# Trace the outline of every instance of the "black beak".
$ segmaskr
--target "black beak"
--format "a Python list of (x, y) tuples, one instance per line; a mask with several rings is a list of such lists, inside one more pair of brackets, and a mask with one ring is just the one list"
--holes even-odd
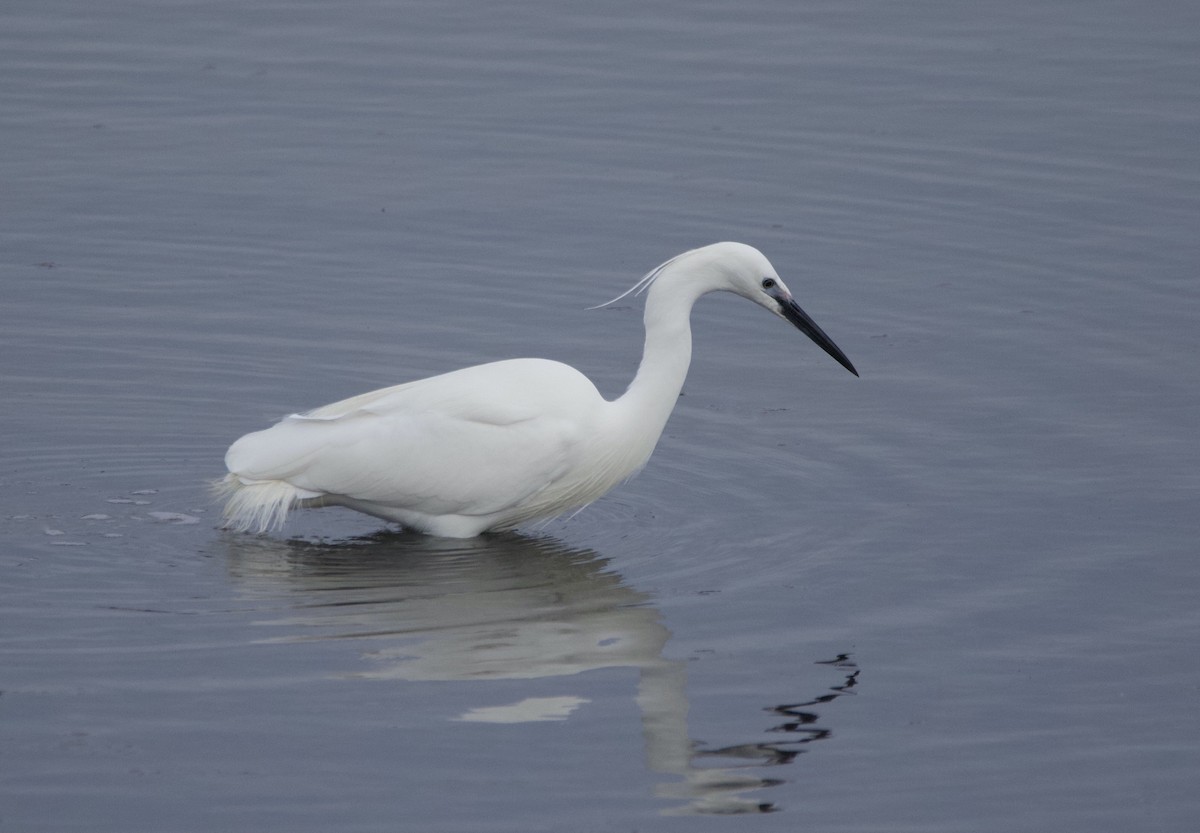
[(851, 362), (832, 340), (791, 297), (776, 298), (780, 306), (780, 311), (783, 316), (809, 337), (827, 353), (846, 369), (857, 377), (858, 373)]

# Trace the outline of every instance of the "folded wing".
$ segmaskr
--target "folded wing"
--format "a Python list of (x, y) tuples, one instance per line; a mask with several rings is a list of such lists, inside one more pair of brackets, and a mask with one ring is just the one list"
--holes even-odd
[(589, 431), (585, 414), (594, 413), (586, 400), (599, 397), (591, 383), (566, 365), (538, 360), (518, 360), (477, 367), (368, 393), (289, 417), (269, 429), (244, 436), (231, 447), (226, 457), (227, 468), (244, 483), (283, 481), (303, 491), (306, 496), (337, 495), (432, 515), (486, 515), (518, 506), (559, 479), (577, 463)]

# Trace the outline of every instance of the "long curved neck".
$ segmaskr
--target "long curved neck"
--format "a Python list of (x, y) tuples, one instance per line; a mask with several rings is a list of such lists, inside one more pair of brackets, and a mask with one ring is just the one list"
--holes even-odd
[(694, 284), (690, 288), (663, 275), (648, 291), (644, 315), (645, 341), (643, 356), (635, 377), (624, 394), (615, 403), (632, 419), (636, 419), (640, 430), (656, 441), (675, 405), (684, 383), (690, 363), (692, 350), (690, 320), (692, 306), (702, 292), (697, 292)]

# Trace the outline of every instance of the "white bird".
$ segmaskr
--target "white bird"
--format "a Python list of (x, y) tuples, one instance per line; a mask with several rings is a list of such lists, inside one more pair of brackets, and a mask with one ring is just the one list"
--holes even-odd
[(604, 399), (590, 380), (570, 366), (550, 360), (526, 358), (489, 363), (370, 392), (285, 418), (270, 428), (243, 436), (230, 447), (224, 460), (229, 472), (216, 486), (226, 498), (226, 527), (262, 532), (281, 525), (292, 507), (344, 506), (435, 536), (465, 538), (555, 516), (587, 505), (639, 471), (650, 457), (681, 391), (691, 358), (690, 312), (696, 300), (713, 290), (737, 293), (792, 323), (856, 377), (854, 365), (796, 302), (766, 257), (749, 245), (724, 242), (685, 252), (657, 267), (616, 300), (645, 291), (645, 346), (638, 372), (624, 394), (611, 401)]

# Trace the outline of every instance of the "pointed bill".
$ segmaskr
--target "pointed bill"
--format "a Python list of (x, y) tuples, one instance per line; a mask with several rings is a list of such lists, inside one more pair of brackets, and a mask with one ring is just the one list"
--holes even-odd
[(852, 363), (834, 342), (792, 298), (790, 296), (783, 298), (777, 298), (780, 308), (780, 314), (813, 340), (819, 346), (840, 364), (855, 376), (859, 375)]

